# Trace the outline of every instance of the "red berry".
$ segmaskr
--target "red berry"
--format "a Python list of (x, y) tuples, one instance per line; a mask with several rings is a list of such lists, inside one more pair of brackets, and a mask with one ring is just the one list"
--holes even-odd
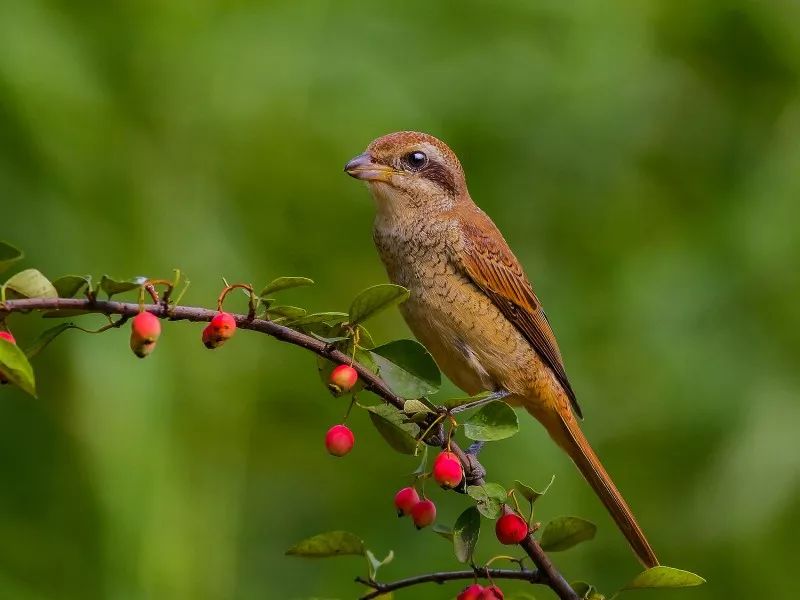
[(504, 595), (501, 589), (495, 585), (490, 586), (484, 589), (480, 596), (480, 600), (504, 600)]
[(415, 504), (411, 510), (411, 517), (417, 529), (421, 529), (430, 525), (435, 521), (436, 515), (436, 509), (435, 505), (432, 501), (425, 499)]
[(347, 426), (340, 424), (330, 428), (327, 433), (325, 439), (325, 444), (328, 451), (331, 455), (339, 457), (346, 455), (350, 452), (354, 444), (354, 434)]
[(443, 488), (452, 488), (457, 486), (461, 481), (463, 477), (463, 469), (459, 460), (455, 454), (451, 452), (441, 452), (434, 461), (433, 470), (433, 477)]
[(520, 543), (528, 534), (528, 525), (522, 517), (515, 513), (508, 513), (503, 515), (497, 520), (495, 529), (497, 538), (502, 544), (511, 545)]
[(331, 373), (329, 379), (329, 387), (334, 394), (338, 395), (350, 391), (354, 386), (358, 379), (358, 373), (352, 366), (343, 364), (335, 367)]
[[(4, 331), (0, 331), (0, 339), (6, 340), (8, 342), (16, 345), (16, 340), (10, 332)], [(8, 379), (0, 372), (0, 384), (4, 384), (8, 383)]]
[(480, 600), (481, 595), (484, 590), (483, 586), (476, 584), (472, 584), (467, 587), (457, 596), (457, 600)]
[(132, 319), (131, 328), (130, 346), (132, 350), (138, 357), (143, 358), (150, 354), (154, 349), (161, 332), (161, 324), (158, 318), (151, 313), (147, 312), (141, 312)]
[(214, 316), (210, 322), (203, 331), (202, 336), (202, 341), (207, 348), (212, 349), (218, 347), (233, 336), (236, 330), (236, 324), (235, 319), (231, 314), (224, 312), (220, 312)]
[(414, 506), (420, 501), (419, 495), (414, 487), (405, 487), (397, 492), (394, 498), (394, 503), (398, 513), (398, 516), (404, 516), (409, 514)]

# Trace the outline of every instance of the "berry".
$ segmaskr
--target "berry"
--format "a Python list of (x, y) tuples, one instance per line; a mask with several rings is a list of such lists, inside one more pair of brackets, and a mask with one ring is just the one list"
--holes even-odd
[(509, 513), (503, 515), (497, 520), (495, 529), (497, 538), (502, 544), (509, 545), (520, 543), (528, 534), (528, 525), (522, 517), (515, 513)]
[(358, 379), (358, 373), (352, 366), (342, 364), (335, 367), (331, 373), (329, 379), (329, 387), (334, 394), (339, 395), (350, 391), (354, 386)]
[(415, 504), (411, 510), (411, 517), (417, 529), (421, 529), (430, 525), (435, 521), (436, 515), (436, 509), (435, 505), (432, 501), (425, 499)]
[[(0, 331), (0, 338), (8, 342), (16, 345), (16, 340), (10, 332), (4, 331)], [(8, 384), (8, 379), (0, 372), (0, 384)]]
[(433, 478), (444, 488), (454, 488), (460, 483), (463, 477), (463, 469), (460, 462), (455, 454), (451, 452), (441, 452), (434, 461), (433, 470)]
[(202, 337), (204, 345), (210, 349), (218, 347), (233, 336), (236, 330), (236, 324), (235, 319), (230, 313), (220, 312), (214, 316), (209, 324), (203, 331)]
[(330, 428), (327, 433), (325, 439), (325, 444), (328, 451), (331, 455), (339, 457), (346, 455), (350, 452), (354, 444), (354, 434), (347, 426), (340, 424)]
[(405, 487), (397, 492), (394, 498), (394, 503), (399, 516), (401, 517), (409, 514), (414, 506), (420, 501), (419, 495), (414, 487)]
[(501, 589), (495, 585), (490, 586), (484, 589), (480, 596), (480, 600), (504, 600), (504, 595)]
[(480, 600), (482, 596), (482, 593), (484, 590), (483, 586), (476, 584), (472, 584), (467, 587), (457, 596), (457, 600)]
[(136, 356), (143, 358), (150, 354), (154, 349), (161, 332), (161, 325), (159, 319), (149, 312), (141, 312), (132, 319), (131, 328), (130, 347)]

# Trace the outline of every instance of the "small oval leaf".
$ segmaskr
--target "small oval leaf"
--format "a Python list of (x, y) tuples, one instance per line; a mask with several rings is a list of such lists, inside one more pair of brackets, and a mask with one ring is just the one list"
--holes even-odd
[(493, 401), (476, 412), (464, 423), (464, 433), (466, 437), (478, 441), (495, 441), (507, 438), (516, 434), (519, 429), (517, 416), (514, 410), (507, 404), (501, 401)]
[(24, 253), (14, 246), (6, 242), (0, 241), (0, 273), (6, 271), (11, 265), (24, 257)]
[(286, 551), (286, 555), (300, 556), (311, 558), (320, 558), (347, 555), (364, 555), (364, 546), (362, 540), (353, 533), (346, 531), (331, 531), (308, 538), (294, 545)]
[(0, 338), (0, 371), (8, 381), (14, 384), (27, 393), (35, 397), (36, 395), (34, 374), (31, 366), (24, 352), (16, 345), (4, 339)]
[(258, 295), (262, 298), (270, 294), (287, 289), (298, 287), (314, 285), (314, 281), (306, 277), (278, 277), (264, 287)]
[(458, 518), (453, 528), (453, 538), (454, 550), (457, 560), (463, 563), (471, 562), (474, 551), (478, 540), (480, 529), (480, 515), (477, 509), (473, 506), (466, 509)]
[(441, 385), (441, 374), (434, 360), (425, 347), (413, 340), (404, 339), (394, 341), (372, 349), (370, 352), (379, 370), (379, 375), (396, 394), (404, 398), (417, 399), (425, 395), (436, 393)]
[(384, 310), (407, 299), (409, 294), (408, 290), (404, 287), (392, 284), (380, 284), (366, 289), (356, 296), (351, 304), (349, 312), (350, 323), (353, 325), (360, 323), (370, 318)]
[(294, 320), (305, 316), (307, 312), (305, 309), (298, 307), (282, 305), (270, 307), (266, 312), (267, 315), (272, 318), (285, 318), (288, 320)]
[(87, 287), (91, 285), (91, 276), (84, 276), (68, 275), (59, 278), (53, 281), (53, 285), (57, 292), (59, 298), (72, 298)]
[(37, 269), (27, 269), (12, 276), (4, 285), (7, 292), (10, 290), (13, 296), (25, 298), (58, 298), (58, 293), (51, 282)]
[(115, 295), (139, 288), (147, 279), (143, 277), (138, 277), (125, 280), (117, 280), (105, 274), (101, 277), (100, 284), (100, 289), (106, 293), (109, 298)]
[(405, 415), (393, 407), (384, 404), (367, 407), (371, 421), (382, 436), (391, 447), (398, 452), (412, 455), (416, 454), (418, 445), (416, 438), (420, 431), (418, 426), (412, 423), (404, 423)]
[(622, 589), (625, 590), (651, 588), (673, 588), (692, 587), (702, 585), (706, 580), (695, 573), (666, 566), (657, 566), (646, 570), (639, 574)]
[(514, 483), (514, 489), (518, 492), (532, 505), (542, 496), (545, 495), (553, 483), (556, 475), (553, 475), (550, 481), (542, 491), (538, 491), (516, 479)]
[(506, 501), (507, 497), (507, 490), (500, 485), (495, 483), (486, 483), (481, 486), (467, 486), (467, 494), (476, 501), (476, 506), (479, 512), (484, 516), (490, 519), (497, 519), (501, 514), (503, 505)]
[(566, 550), (582, 542), (590, 540), (596, 535), (596, 524), (581, 518), (572, 516), (565, 516), (554, 519), (545, 525), (541, 535), (540, 542), (542, 549), (549, 551), (561, 551)]

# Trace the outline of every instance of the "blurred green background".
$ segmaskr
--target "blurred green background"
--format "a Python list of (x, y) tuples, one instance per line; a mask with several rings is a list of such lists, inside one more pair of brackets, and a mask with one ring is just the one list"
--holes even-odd
[[(193, 281), (185, 303), (212, 306), (224, 278), (261, 285), (276, 275), (310, 275), (317, 286), (286, 293), (285, 301), (317, 310), (343, 310), (358, 290), (386, 279), (371, 242), (372, 203), (365, 189), (342, 173), (342, 165), (379, 135), (404, 128), (428, 131), (446, 140), (462, 158), (473, 196), (506, 234), (545, 303), (585, 414), (586, 432), (633, 507), (663, 562), (705, 575), (709, 585), (681, 592), (639, 592), (641, 598), (793, 598), (798, 548), (800, 463), (797, 440), (800, 342), (800, 235), (800, 8), (796, 2), (647, 1), (616, 4), (520, 0), (499, 2), (151, 1), (110, 3), (0, 0), (0, 237), (26, 249), (27, 262), (52, 278), (69, 273), (166, 276), (180, 266)], [(397, 559), (381, 573), (386, 579), (457, 566), (445, 541), (394, 517), (390, 498), (417, 462), (388, 450), (362, 414), (355, 414), (356, 448), (346, 460), (326, 456), (321, 439), (345, 408), (320, 386), (310, 354), (263, 336), (242, 334), (217, 353), (202, 349), (198, 325), (168, 324), (156, 353), (144, 362), (131, 356), (125, 330), (92, 337), (69, 331), (36, 359), (40, 396), (34, 400), (13, 389), (0, 389), (0, 597), (19, 600), (355, 598), (364, 564), (355, 557), (316, 562), (284, 557), (284, 549), (305, 536), (337, 527), (356, 531), (381, 556), (393, 548)], [(522, 416), (522, 434), (484, 451), (493, 481), (557, 482), (539, 506), (539, 519), (574, 513), (598, 522), (598, 539), (554, 558), (569, 578), (589, 580), (608, 593), (637, 573), (638, 564), (591, 492), (533, 419)], [(371, 329), (380, 341), (409, 335), (397, 310), (378, 317)], [(468, 501), (433, 490), (443, 523), (452, 522)], [(9, 323), (24, 346), (48, 323), (15, 315)], [(397, 598), (448, 598), (459, 586), (419, 587)], [(500, 552), (487, 523), (478, 558)]]

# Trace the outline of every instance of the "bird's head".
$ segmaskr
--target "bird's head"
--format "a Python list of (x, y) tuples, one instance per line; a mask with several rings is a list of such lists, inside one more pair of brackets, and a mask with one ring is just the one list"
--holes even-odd
[(366, 151), (347, 163), (344, 170), (350, 175), (367, 183), (380, 209), (395, 211), (422, 209), (427, 210), (447, 210), (467, 191), (463, 170), (457, 157), (445, 143), (428, 134), (416, 132), (397, 132), (376, 139), (367, 147)]

